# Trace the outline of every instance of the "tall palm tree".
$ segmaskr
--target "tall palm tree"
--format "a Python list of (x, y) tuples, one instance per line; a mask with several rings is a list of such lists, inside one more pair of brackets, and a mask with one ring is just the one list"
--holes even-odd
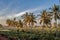
[(18, 29), (18, 30), (23, 27), (23, 24), (21, 20), (17, 21), (16, 22), (16, 26)]
[(51, 24), (51, 19), (50, 15), (47, 15), (49, 14), (45, 11), (47, 10), (43, 10), (42, 15), (40, 15), (41, 17), (40, 23), (43, 23), (43, 27), (48, 26), (48, 24)]
[(22, 16), (25, 26), (27, 27), (27, 25), (29, 21), (30, 18), (29, 17), (28, 12), (25, 12), (27, 13)]
[(36, 16), (32, 13), (30, 13), (30, 20), (29, 21), (32, 27), (33, 27), (34, 23), (38, 23), (36, 21)]
[(57, 19), (60, 19), (59, 16), (59, 12), (58, 14), (59, 10), (59, 6), (58, 6), (54, 4), (55, 5), (51, 8), (50, 8), (52, 12), (51, 12), (54, 16), (55, 24), (56, 22), (56, 28), (57, 26)]
[(60, 19), (59, 15), (60, 9), (59, 11), (59, 6), (54, 4), (55, 5), (51, 8), (50, 8), (52, 11), (53, 16), (54, 14), (54, 18), (56, 26), (55, 25), (56, 29), (56, 36), (59, 36), (57, 34), (58, 28), (57, 23), (57, 19)]
[[(43, 10), (42, 14), (38, 16), (42, 16), (40, 18), (40, 24), (43, 23), (42, 30), (42, 34), (44, 32), (44, 28), (47, 27), (51, 28), (51, 16), (49, 14), (46, 10)], [(50, 26), (48, 26), (49, 24)], [(51, 30), (50, 31), (51, 33)]]
[(11, 21), (12, 20), (8, 19), (7, 18), (6, 23), (9, 27), (11, 23)]
[(7, 19), (6, 22), (7, 24), (9, 21), (9, 26), (17, 27), (16, 26), (16, 20), (15, 22), (16, 18), (12, 19), (14, 20)]
[(18, 21), (20, 22), (18, 22), (20, 27), (22, 28), (23, 26), (23, 24), (21, 20)]
[[(22, 26), (26, 28), (26, 32), (28, 27), (29, 26), (30, 26), (29, 20), (30, 20), (30, 18), (28, 12), (25, 12), (27, 13), (22, 16), (23, 20), (23, 22), (24, 26)], [(29, 24), (29, 25), (28, 25), (28, 24)]]
[(8, 24), (8, 26), (13, 26), (14, 28), (15, 24), (14, 21), (9, 19), (8, 19), (6, 20), (6, 24)]

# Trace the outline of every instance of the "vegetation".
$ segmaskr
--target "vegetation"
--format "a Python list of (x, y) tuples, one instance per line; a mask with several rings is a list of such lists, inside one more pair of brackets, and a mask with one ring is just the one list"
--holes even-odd
[[(51, 9), (51, 11), (46, 11), (46, 10), (43, 10), (42, 12), (41, 15), (38, 15), (38, 16), (40, 16), (39, 21), (36, 21), (38, 17), (37, 17), (37, 15), (34, 15), (34, 13), (28, 13), (27, 11), (26, 14), (23, 15), (23, 16), (21, 16), (22, 20), (21, 19), (17, 21), (15, 17), (13, 20), (12, 19), (8, 19), (6, 20), (6, 23), (8, 25), (8, 27), (16, 27), (19, 28), (19, 29), (16, 30), (12, 30), (12, 31), (10, 30), (10, 31), (4, 31), (4, 32), (3, 31), (0, 31), (0, 35), (4, 35), (7, 36), (7, 37), (9, 40), (60, 40), (60, 25), (59, 24), (57, 24), (57, 20), (60, 19), (60, 11), (58, 5), (56, 5), (54, 4), (54, 6), (52, 8), (48, 8)], [(54, 27), (52, 26), (51, 21), (54, 18), (55, 21), (55, 24)], [(39, 26), (34, 25), (37, 24), (37, 22), (39, 22), (40, 24), (43, 24), (42, 26), (41, 25)], [(52, 18), (52, 16), (55, 16)], [(25, 27), (27, 27), (25, 28)], [(1, 26), (2, 26), (2, 25)], [(23, 28), (24, 28), (24, 29)], [(25, 30), (26, 29), (26, 30)]]
[(49, 28), (48, 30), (44, 29), (43, 34), (41, 29), (39, 29), (39, 31), (31, 29), (33, 30), (31, 31), (32, 30), (26, 31), (22, 30), (18, 31), (18, 32), (13, 30), (9, 31), (0, 31), (0, 35), (5, 35), (5, 37), (6, 37), (10, 40), (60, 40), (60, 29), (58, 29), (58, 38), (56, 35), (56, 31), (54, 30), (57, 30), (53, 28), (50, 33)]

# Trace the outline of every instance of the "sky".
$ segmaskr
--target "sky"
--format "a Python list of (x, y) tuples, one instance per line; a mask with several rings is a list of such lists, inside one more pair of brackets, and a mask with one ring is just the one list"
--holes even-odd
[(59, 0), (0, 0), (0, 23), (3, 23), (4, 20), (8, 18), (17, 17), (21, 16), (22, 15), (26, 13), (24, 12), (33, 12), (35, 15), (41, 13), (39, 12), (46, 9), (47, 10), (55, 4), (59, 5), (57, 4), (59, 4)]

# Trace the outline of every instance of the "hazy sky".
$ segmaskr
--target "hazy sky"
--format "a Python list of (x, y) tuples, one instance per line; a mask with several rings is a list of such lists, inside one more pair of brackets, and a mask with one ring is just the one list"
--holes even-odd
[(4, 16), (3, 17), (10, 15), (8, 16), (12, 15), (19, 14), (19, 13), (28, 11), (29, 13), (32, 9), (32, 13), (33, 11), (36, 15), (37, 10), (39, 12), (44, 9), (48, 9), (50, 7), (54, 4), (59, 4), (59, 0), (0, 0), (0, 16)]
[(1, 19), (5, 19), (13, 16), (17, 17), (25, 13), (26, 12), (32, 12), (36, 14), (41, 12), (40, 11), (44, 10), (44, 9), (48, 10), (49, 8), (53, 6), (53, 4), (59, 4), (59, 0), (0, 0), (0, 18), (1, 22), (3, 21)]

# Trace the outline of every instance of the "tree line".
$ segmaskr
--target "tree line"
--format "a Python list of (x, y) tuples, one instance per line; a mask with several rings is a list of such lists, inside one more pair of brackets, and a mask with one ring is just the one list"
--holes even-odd
[[(59, 5), (54, 4), (52, 8), (49, 8), (50, 11), (43, 10), (41, 13), (41, 16), (40, 14), (38, 15), (34, 15), (34, 13), (29, 13), (27, 12), (23, 15), (20, 17), (24, 20), (19, 19), (21, 20), (16, 21), (16, 18), (12, 19), (14, 20), (8, 19), (6, 20), (6, 24), (8, 24), (8, 26), (21, 27), (29, 27), (27, 26), (32, 27), (33, 27), (35, 23), (37, 24), (36, 18), (40, 17), (39, 20), (39, 24), (43, 24), (42, 28), (43, 27), (52, 27), (51, 24), (52, 26), (51, 21), (54, 17), (55, 23), (56, 24), (55, 27), (59, 27), (57, 25), (57, 20), (60, 19), (60, 10)], [(52, 18), (52, 16), (53, 16), (53, 17)]]

